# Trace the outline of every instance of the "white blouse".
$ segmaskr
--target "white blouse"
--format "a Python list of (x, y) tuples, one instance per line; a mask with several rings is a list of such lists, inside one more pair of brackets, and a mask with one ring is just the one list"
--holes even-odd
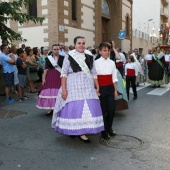
[(145, 60), (147, 60), (145, 61), (152, 60), (152, 54), (148, 54), (145, 56)]
[(165, 60), (166, 62), (170, 62), (170, 54), (166, 54), (165, 56)]
[(127, 69), (134, 69), (135, 71), (135, 76), (138, 76), (138, 69), (135, 63), (127, 63), (125, 66), (125, 75), (127, 75)]
[(118, 81), (117, 76), (117, 72), (115, 64), (115, 62), (110, 59), (109, 58), (105, 59), (101, 56), (99, 59), (95, 60), (95, 65), (97, 73), (97, 75), (112, 75), (113, 84), (114, 83)]

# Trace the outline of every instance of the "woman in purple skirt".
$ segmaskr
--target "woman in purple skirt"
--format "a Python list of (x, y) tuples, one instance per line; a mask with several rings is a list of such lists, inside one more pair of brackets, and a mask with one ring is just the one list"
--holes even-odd
[(40, 109), (45, 109), (49, 110), (47, 113), (47, 115), (51, 113), (52, 113), (54, 107), (56, 102), (56, 97), (58, 93), (59, 89), (61, 85), (61, 81), (60, 76), (61, 68), (63, 63), (64, 57), (59, 55), (59, 45), (55, 44), (52, 47), (52, 56), (50, 56), (46, 57), (46, 61), (43, 78), (42, 86), (40, 87), (40, 91), (36, 107)]
[(85, 38), (79, 36), (74, 39), (75, 50), (70, 51), (68, 57), (65, 57), (63, 64), (61, 75), (61, 87), (57, 96), (56, 103), (53, 114), (52, 123), (52, 127), (57, 131), (65, 135), (75, 136), (79, 136), (81, 140), (87, 143), (91, 141), (84, 134), (95, 134), (99, 133), (104, 130), (104, 127), (102, 113), (98, 96), (99, 94), (99, 88), (96, 71), (93, 62), (93, 57), (90, 51), (85, 50)]

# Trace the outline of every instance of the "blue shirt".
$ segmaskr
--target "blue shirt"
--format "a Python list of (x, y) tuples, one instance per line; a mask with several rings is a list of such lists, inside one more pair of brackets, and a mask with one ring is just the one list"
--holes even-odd
[(18, 70), (18, 74), (26, 75), (26, 69), (24, 69), (22, 68), (23, 62), (21, 58), (17, 58), (16, 63)]
[(43, 69), (45, 68), (45, 61), (46, 63), (45, 58), (43, 55), (41, 55), (38, 60), (39, 67)]
[(14, 65), (10, 63), (8, 63), (8, 60), (11, 59), (7, 54), (2, 53), (2, 55), (0, 57), (0, 61), (3, 68), (3, 73), (10, 73), (14, 72)]

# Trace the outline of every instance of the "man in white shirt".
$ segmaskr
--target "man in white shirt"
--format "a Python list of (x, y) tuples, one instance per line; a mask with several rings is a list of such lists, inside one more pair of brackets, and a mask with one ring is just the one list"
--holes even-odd
[(65, 46), (63, 42), (60, 42), (59, 44), (60, 52), (59, 50), (59, 55), (63, 56), (67, 56), (67, 53), (65, 51)]
[(116, 49), (119, 54), (121, 58), (121, 59), (118, 60), (117, 58), (116, 62), (116, 66), (123, 78), (124, 76), (124, 69), (123, 65), (126, 63), (126, 59), (124, 54), (121, 52), (120, 48), (116, 48)]

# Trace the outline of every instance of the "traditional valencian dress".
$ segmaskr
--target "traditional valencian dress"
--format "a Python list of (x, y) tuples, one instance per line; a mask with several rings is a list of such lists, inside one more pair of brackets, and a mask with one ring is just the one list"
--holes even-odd
[(166, 65), (164, 56), (165, 54), (161, 52), (159, 54), (157, 53), (153, 54), (152, 59), (152, 61), (150, 58), (150, 62), (148, 64), (148, 83), (150, 83), (154, 85), (160, 85), (165, 83), (165, 74), (164, 76)]
[(92, 54), (86, 49), (84, 53), (80, 53), (75, 50), (69, 52), (68, 57), (65, 57), (61, 73), (61, 77), (67, 77), (66, 86), (68, 93), (66, 100), (63, 100), (61, 96), (62, 91), (61, 87), (56, 100), (56, 104), (53, 112), (52, 125), (53, 128), (60, 133), (67, 135), (76, 135), (91, 134), (95, 134), (100, 132), (104, 130), (104, 127), (102, 113), (98, 96), (94, 87), (94, 78), (98, 78), (94, 67)]
[(45, 69), (47, 69), (47, 72), (45, 82), (46, 80), (45, 84), (40, 87), (40, 93), (38, 98), (36, 107), (40, 109), (53, 109), (55, 105), (56, 101), (56, 97), (58, 93), (59, 89), (61, 85), (61, 81), (60, 76), (61, 68), (63, 63), (64, 57), (59, 55), (59, 57), (57, 56), (54, 57), (50, 56), (46, 57), (46, 60)]
[(118, 96), (119, 97), (115, 98), (115, 110), (124, 110), (128, 109), (128, 100), (126, 90), (126, 83), (122, 77), (121, 72), (120, 74), (119, 70), (117, 70), (117, 77), (118, 81), (116, 82), (118, 94)]

